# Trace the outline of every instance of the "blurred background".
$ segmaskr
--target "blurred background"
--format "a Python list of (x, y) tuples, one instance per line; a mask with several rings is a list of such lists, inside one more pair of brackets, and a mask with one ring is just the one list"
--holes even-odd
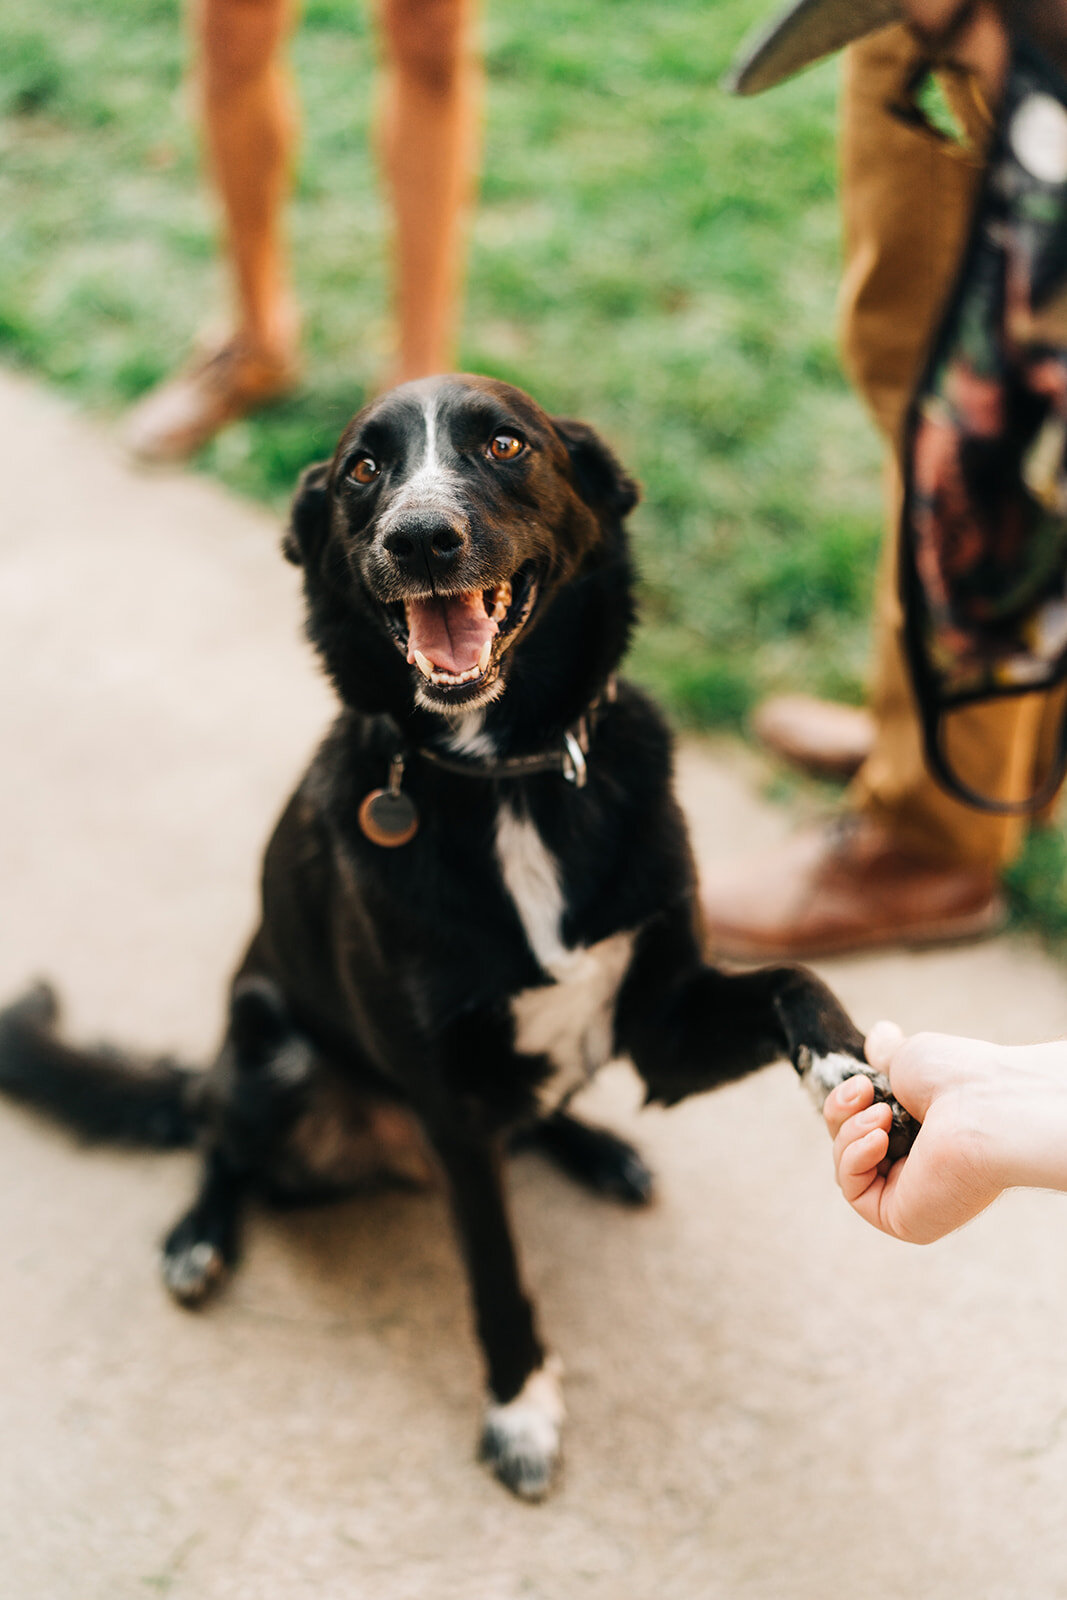
[[(723, 100), (717, 86), (739, 42), (766, 10), (763, 0), (532, 1), (486, 7), (482, 31), (489, 82), (482, 183), (473, 226), (460, 364), (525, 386), (548, 408), (593, 420), (645, 486), (634, 524), (643, 581), (643, 621), (631, 667), (688, 727), (741, 729), (759, 696), (785, 687), (862, 700), (871, 587), (881, 522), (880, 445), (841, 373), (835, 346), (840, 232), (835, 195), (835, 62), (752, 102)], [(90, 10), (72, 0), (0, 0), (0, 359), (44, 375), (96, 412), (118, 418), (131, 401), (170, 372), (226, 293), (186, 72), (191, 44), (172, 0), (117, 0)], [(305, 317), (305, 379), (297, 395), (227, 430), (197, 458), (197, 468), (281, 510), (302, 465), (329, 452), (345, 420), (380, 383), (389, 361), (386, 215), (371, 141), (376, 44), (370, 11), (347, 0), (309, 0), (292, 44), (304, 134), (290, 222), (296, 289)], [(1067, 852), (1059, 830), (1045, 830), (1011, 871), (1016, 913), (1067, 943)], [(774, 781), (785, 798), (811, 796), (811, 788), (786, 777)]]

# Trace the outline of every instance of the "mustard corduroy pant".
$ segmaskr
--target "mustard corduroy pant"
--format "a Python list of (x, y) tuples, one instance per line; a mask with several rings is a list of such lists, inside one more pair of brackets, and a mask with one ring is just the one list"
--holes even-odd
[[(854, 785), (856, 807), (887, 825), (902, 846), (934, 861), (1001, 867), (1019, 850), (1025, 820), (985, 815), (949, 797), (925, 770), (919, 721), (902, 648), (902, 618), (897, 589), (897, 534), (900, 510), (900, 477), (897, 455), (906, 410), (955, 280), (982, 175), (991, 124), (981, 99), (965, 82), (946, 83), (952, 106), (970, 137), (971, 154), (904, 124), (886, 109), (900, 94), (917, 49), (905, 29), (894, 26), (852, 47), (846, 54), (841, 152), (846, 264), (842, 293), (842, 342), (847, 369), (890, 445), (886, 495), (889, 528), (876, 601), (876, 654), (871, 699), (876, 726), (875, 744)], [(1026, 791), (1048, 755), (1061, 695), (1002, 701), (953, 714), (952, 749), (959, 768), (979, 789), (991, 795), (1016, 796)]]

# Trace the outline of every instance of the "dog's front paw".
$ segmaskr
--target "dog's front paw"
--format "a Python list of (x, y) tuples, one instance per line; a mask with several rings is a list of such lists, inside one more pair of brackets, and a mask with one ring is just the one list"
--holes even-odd
[(565, 1413), (561, 1387), (562, 1365), (557, 1357), (548, 1357), (542, 1367), (530, 1375), (518, 1395), (506, 1404), (492, 1402), (487, 1411), (479, 1451), (480, 1459), (490, 1466), (501, 1482), (520, 1498), (535, 1501), (545, 1498), (560, 1465), (561, 1429)]
[(161, 1251), (160, 1268), (164, 1284), (176, 1301), (187, 1307), (196, 1307), (220, 1285), (227, 1273), (227, 1261), (222, 1241), (210, 1238), (208, 1229), (197, 1226), (197, 1216), (190, 1215), (177, 1224), (165, 1241)]
[(891, 1107), (892, 1121), (889, 1135), (888, 1160), (895, 1161), (908, 1154), (919, 1130), (919, 1124), (894, 1098), (887, 1078), (868, 1064), (850, 1055), (836, 1052), (820, 1055), (802, 1045), (796, 1053), (796, 1069), (820, 1112), (831, 1091), (841, 1083), (858, 1074), (866, 1076), (874, 1085), (875, 1101), (887, 1103)]

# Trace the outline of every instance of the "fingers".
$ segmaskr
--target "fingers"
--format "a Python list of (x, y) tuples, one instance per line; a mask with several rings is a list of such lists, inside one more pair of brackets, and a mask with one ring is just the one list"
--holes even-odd
[(882, 1102), (873, 1103), (874, 1088), (869, 1079), (858, 1075), (836, 1088), (827, 1099), (824, 1109), (824, 1117), (834, 1138), (833, 1155), (838, 1183), (848, 1203), (856, 1205), (881, 1178), (879, 1166), (887, 1157), (892, 1114), (889, 1106)]
[(886, 1124), (890, 1121), (888, 1107), (879, 1105), (851, 1120), (838, 1138), (846, 1140), (839, 1152), (835, 1145), (835, 1159), (838, 1183), (845, 1198), (850, 1204), (854, 1204), (862, 1198), (880, 1178), (880, 1166), (887, 1156), (889, 1141), (889, 1128), (878, 1123), (873, 1126), (865, 1126), (865, 1119), (875, 1113), (884, 1114), (882, 1119)]
[(838, 1085), (828, 1096), (823, 1107), (823, 1115), (832, 1137), (836, 1139), (846, 1121), (871, 1105), (874, 1099), (874, 1087), (869, 1078), (859, 1074)]

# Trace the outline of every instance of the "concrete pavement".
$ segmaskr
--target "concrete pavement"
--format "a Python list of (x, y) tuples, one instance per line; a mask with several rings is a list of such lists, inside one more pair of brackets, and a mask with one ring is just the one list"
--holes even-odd
[[(553, 1501), (535, 1509), (513, 1501), (472, 1462), (481, 1385), (459, 1270), (440, 1197), (387, 1196), (326, 1211), (251, 1218), (246, 1262), (225, 1297), (201, 1316), (175, 1310), (155, 1279), (155, 1243), (190, 1193), (192, 1158), (82, 1150), (26, 1113), (0, 1105), (0, 1600), (593, 1600), (911, 1600), (1052, 1600), (1067, 1595), (1067, 1200), (1039, 1194), (1010, 1195), (963, 1233), (921, 1252), (882, 1238), (857, 1221), (836, 1194), (825, 1132), (785, 1066), (697, 1103), (638, 1115), (634, 1081), (615, 1068), (589, 1092), (590, 1106), (638, 1138), (661, 1176), (659, 1205), (635, 1216), (588, 1198), (530, 1156), (513, 1164), (515, 1220), (546, 1328), (568, 1367), (566, 1475)], [(0, 375), (0, 995), (45, 971), (60, 981), (75, 1030), (205, 1056), (219, 1027), (225, 979), (252, 921), (258, 854), (274, 814), (329, 714), (330, 699), (300, 638), (296, 573), (279, 558), (276, 520), (193, 477), (133, 475), (104, 435), (24, 379)], [(1065, 975), (1029, 942), (1005, 939), (965, 950), (835, 961), (823, 969), (858, 1016), (1022, 1041), (1067, 1034)], [(752, 757), (689, 745), (680, 768), (701, 854), (744, 850), (778, 835), (790, 818), (756, 799)]]

